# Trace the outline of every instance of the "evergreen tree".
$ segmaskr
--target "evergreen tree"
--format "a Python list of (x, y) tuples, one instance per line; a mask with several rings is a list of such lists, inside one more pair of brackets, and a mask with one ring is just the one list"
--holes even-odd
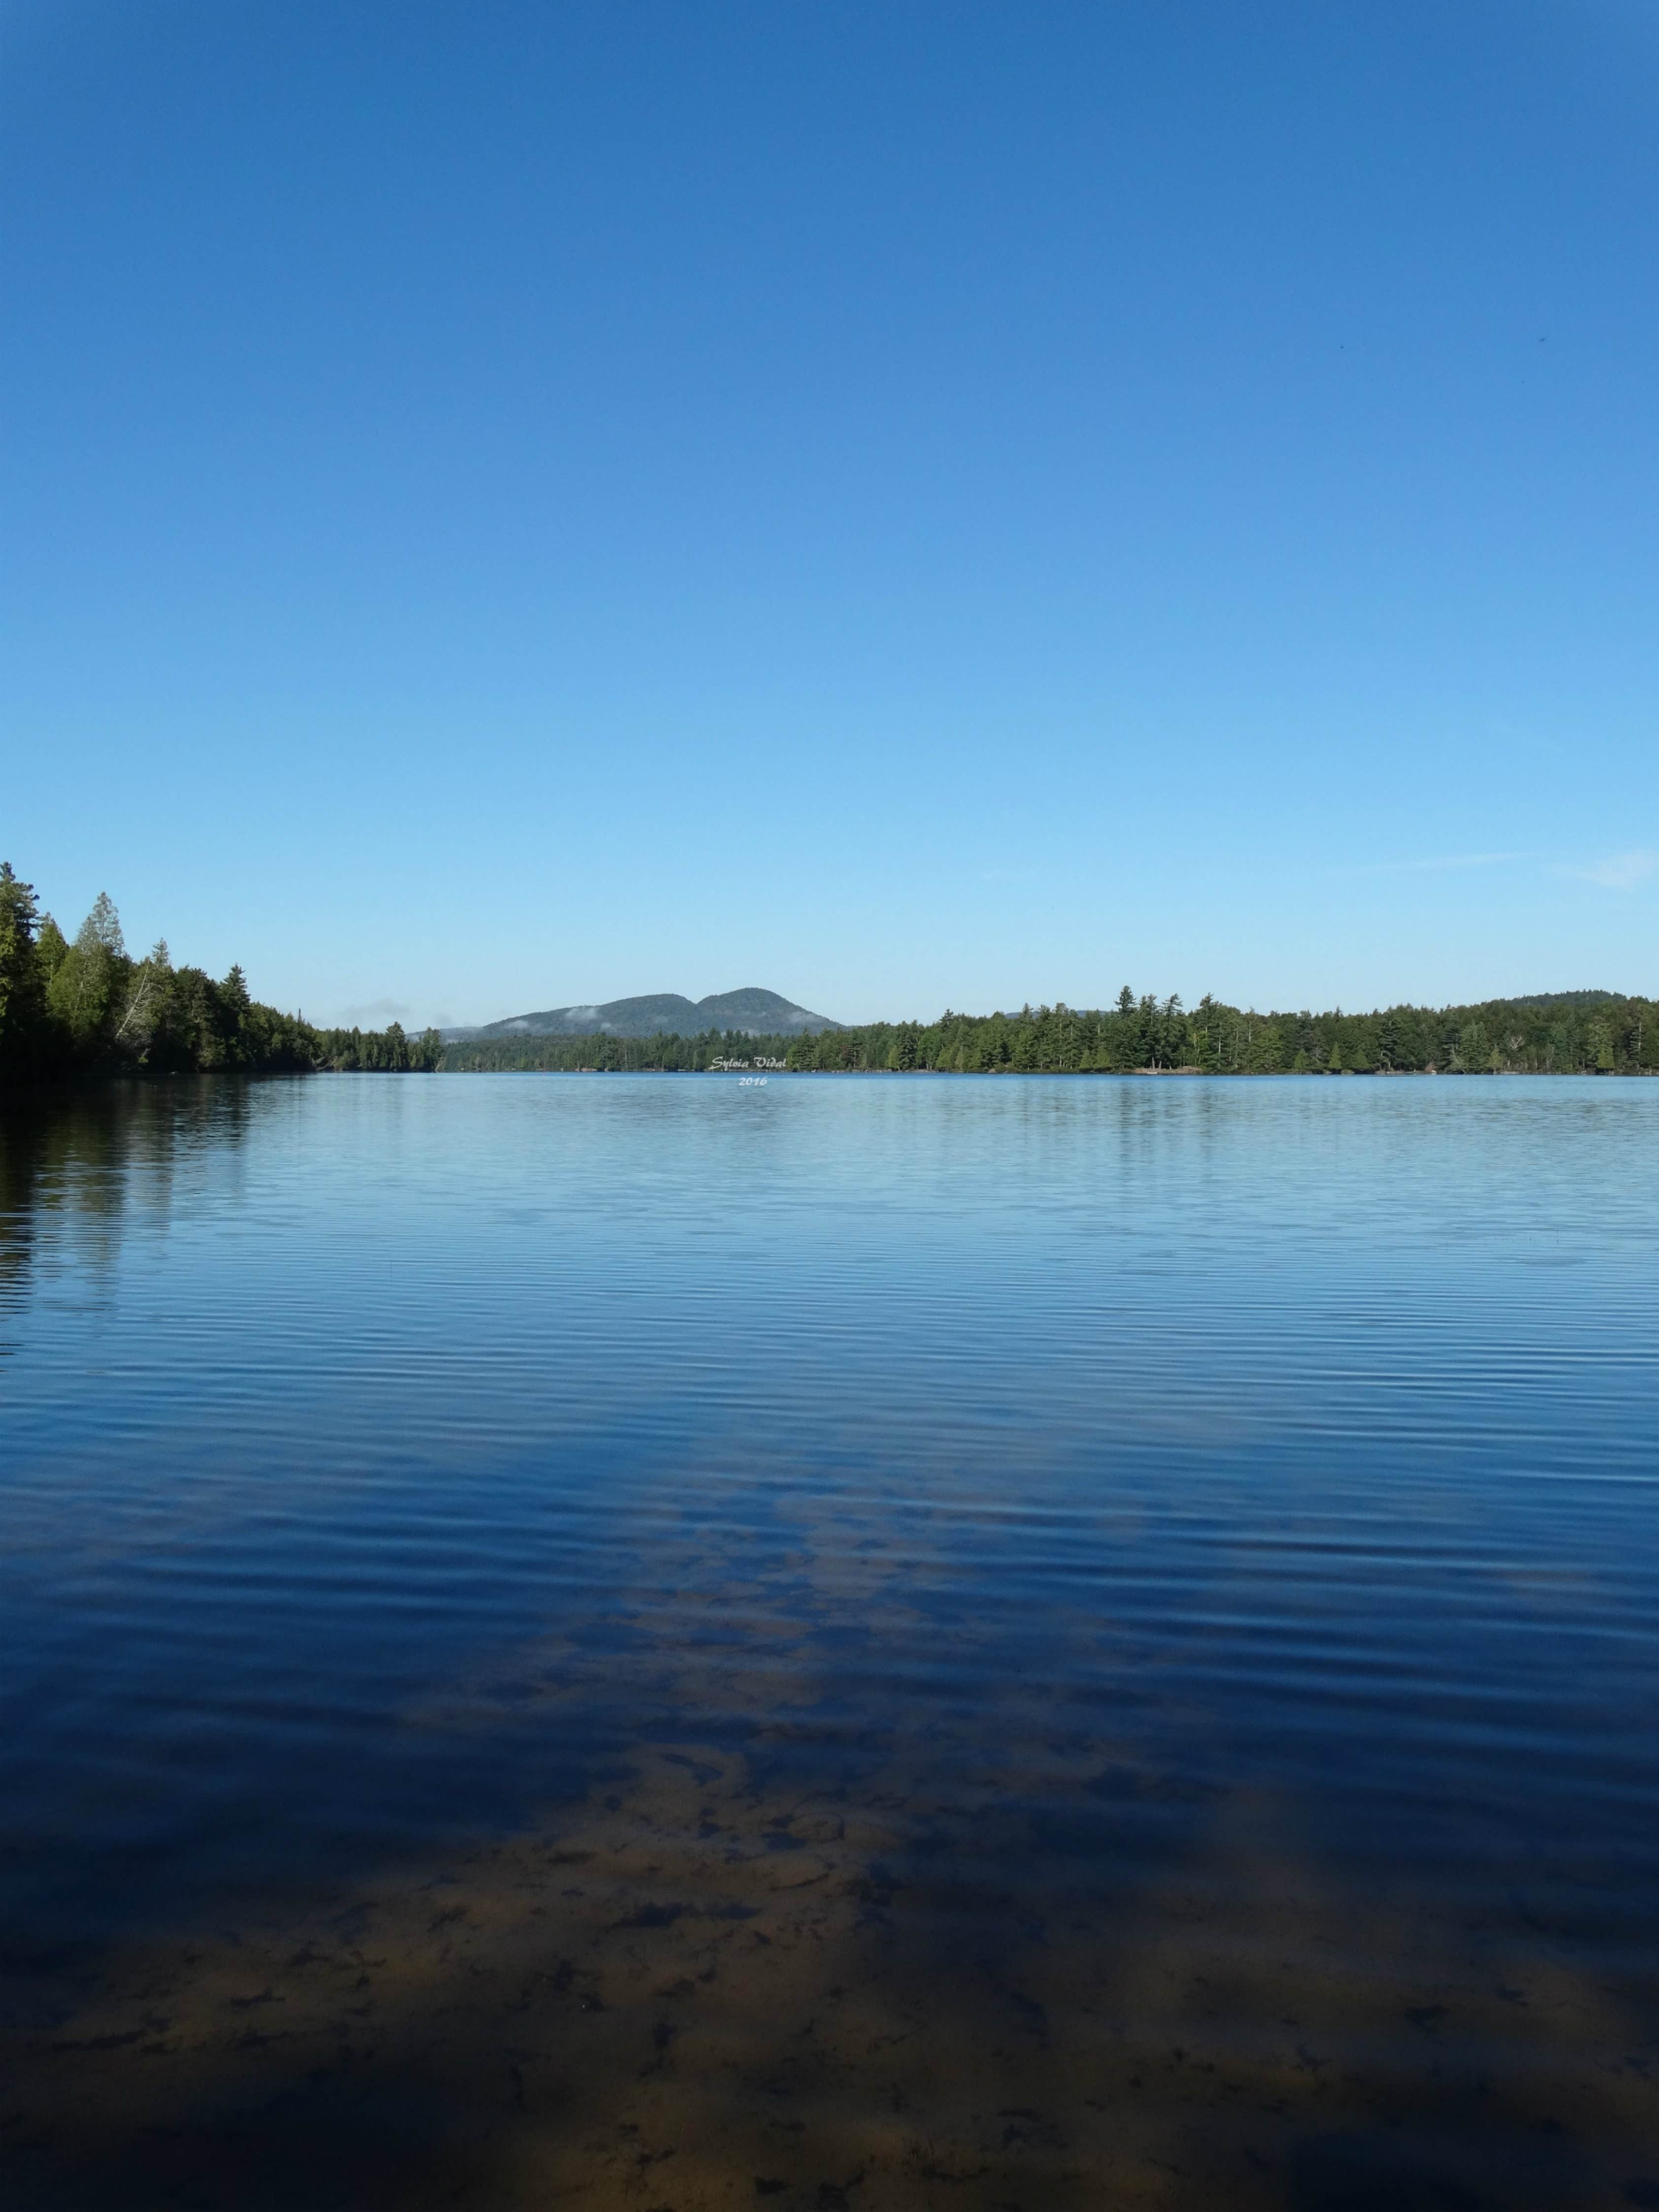
[(0, 1083), (32, 1077), (38, 1069), (46, 1013), (45, 980), (36, 937), (38, 909), (33, 886), (18, 880), (9, 862), (0, 862)]
[(125, 957), (125, 948), (118, 912), (106, 892), (100, 891), (77, 937), (77, 946), (99, 949), (113, 959)]
[(50, 1013), (66, 1033), (71, 1052), (81, 1060), (95, 1060), (108, 1044), (116, 994), (127, 965), (118, 915), (106, 893), (101, 891), (72, 943), (56, 967), (47, 988)]

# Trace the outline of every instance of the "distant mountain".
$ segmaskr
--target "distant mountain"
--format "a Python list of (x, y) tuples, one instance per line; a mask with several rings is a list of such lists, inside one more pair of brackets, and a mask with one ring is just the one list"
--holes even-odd
[(810, 1034), (839, 1030), (844, 1025), (800, 1006), (767, 989), (750, 988), (709, 996), (695, 1002), (676, 994), (643, 995), (599, 1004), (574, 1005), (521, 1015), (477, 1028), (446, 1030), (448, 1040), (543, 1036), (607, 1036), (637, 1038), (674, 1033), (690, 1036), (713, 1030), (767, 1036)]

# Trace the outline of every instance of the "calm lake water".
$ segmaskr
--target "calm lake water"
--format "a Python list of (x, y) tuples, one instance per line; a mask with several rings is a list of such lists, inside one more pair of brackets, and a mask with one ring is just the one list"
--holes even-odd
[(1659, 1091), (1634, 1081), (348, 1078), (122, 1086), (0, 1123), (0, 2203), (9, 2205), (852, 2209), (1659, 2207)]

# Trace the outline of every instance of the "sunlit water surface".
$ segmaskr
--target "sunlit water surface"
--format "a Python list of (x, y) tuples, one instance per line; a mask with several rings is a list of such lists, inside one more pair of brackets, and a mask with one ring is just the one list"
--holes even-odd
[(346, 1078), (112, 1089), (0, 1123), (0, 1907), (4, 1929), (0, 2201), (9, 2205), (774, 2208), (1659, 2206), (1659, 1086), (1628, 1081)]

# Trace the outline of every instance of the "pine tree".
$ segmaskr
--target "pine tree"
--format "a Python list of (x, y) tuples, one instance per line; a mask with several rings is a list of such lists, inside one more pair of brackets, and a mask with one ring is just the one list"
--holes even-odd
[(33, 1075), (37, 1068), (45, 1017), (44, 981), (36, 939), (38, 909), (33, 885), (18, 881), (9, 862), (0, 862), (0, 1082)]
[(76, 939), (77, 948), (88, 951), (100, 950), (114, 958), (125, 957), (125, 942), (117, 909), (106, 893), (100, 891)]
[(50, 1010), (67, 1031), (73, 1051), (83, 1059), (94, 1059), (106, 1048), (112, 1000), (127, 962), (118, 912), (106, 893), (101, 892), (52, 975), (47, 994)]

